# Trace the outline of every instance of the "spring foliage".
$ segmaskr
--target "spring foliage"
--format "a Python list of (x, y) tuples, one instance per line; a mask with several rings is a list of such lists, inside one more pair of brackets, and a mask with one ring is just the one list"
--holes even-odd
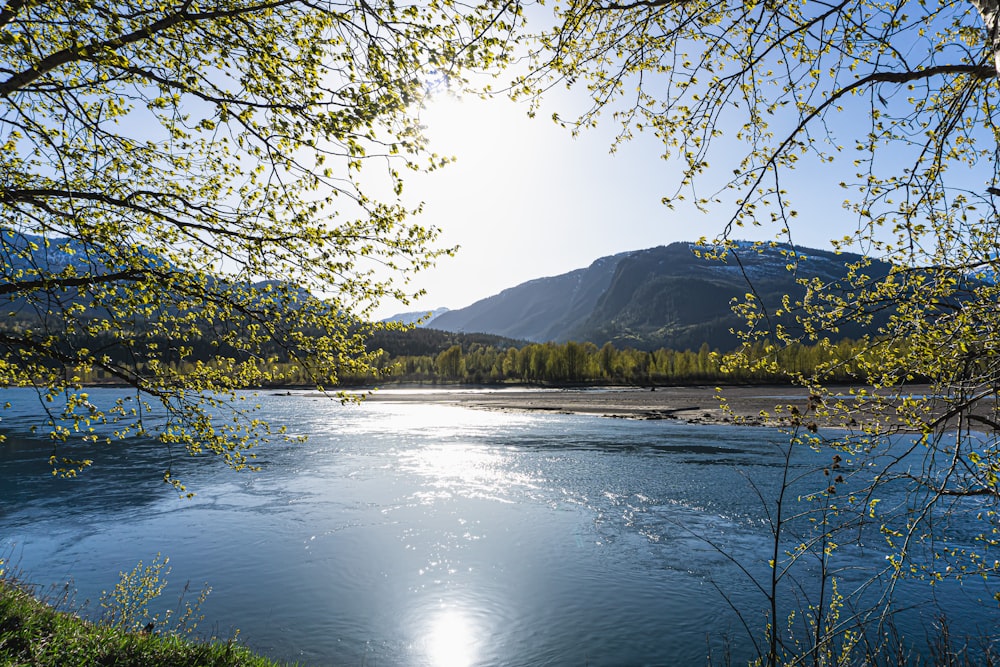
[[(370, 360), (364, 349), (365, 317), (383, 296), (407, 300), (406, 277), (448, 250), (435, 247), (436, 230), (408, 221), (409, 209), (401, 201), (402, 169), (434, 169), (446, 160), (427, 152), (414, 112), (429, 87), (443, 80), (460, 81), (466, 67), (489, 67), (505, 58), (503, 43), (518, 18), (516, 10), (490, 0), (473, 8), (453, 2), (361, 3), (318, 0), (130, 0), (126, 2), (9, 0), (0, 8), (0, 292), (5, 323), (0, 331), (0, 386), (37, 386), (55, 443), (81, 435), (97, 443), (95, 424), (112, 423), (118, 435), (146, 434), (193, 453), (212, 450), (237, 469), (247, 463), (247, 449), (270, 436), (270, 429), (235, 400), (233, 390), (281, 378), (270, 360), (280, 352), (318, 385), (333, 386), (342, 372), (363, 372)], [(77, 395), (81, 375), (96, 371), (134, 389), (141, 407), (96, 407)], [(190, 357), (193, 342), (215, 346), (215, 356), (181, 375), (159, 361), (165, 350), (180, 362)], [(88, 462), (53, 456), (54, 473), (72, 474)], [(154, 407), (168, 412), (165, 424), (147, 432), (143, 414)]]

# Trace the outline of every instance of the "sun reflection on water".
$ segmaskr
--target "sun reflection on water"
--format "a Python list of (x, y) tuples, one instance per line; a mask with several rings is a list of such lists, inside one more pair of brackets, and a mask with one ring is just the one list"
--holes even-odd
[(476, 627), (465, 614), (453, 609), (443, 609), (432, 618), (424, 640), (428, 664), (434, 667), (469, 667), (475, 663), (477, 658), (479, 640)]
[(491, 442), (492, 436), (502, 427), (510, 429), (517, 419), (504, 421), (504, 415), (479, 411), (458, 409), (453, 406), (396, 406), (381, 421), (382, 428), (393, 428), (410, 440), (411, 446), (401, 451), (399, 461), (404, 471), (420, 476), (425, 482), (417, 496), (423, 501), (432, 502), (442, 497), (457, 496), (485, 498), (510, 503), (512, 494), (532, 489), (537, 482), (533, 471), (520, 469), (511, 465), (514, 460), (503, 442)]

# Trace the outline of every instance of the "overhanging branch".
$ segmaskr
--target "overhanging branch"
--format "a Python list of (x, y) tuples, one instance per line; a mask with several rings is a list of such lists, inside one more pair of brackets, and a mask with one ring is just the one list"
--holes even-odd
[(115, 273), (61, 278), (45, 278), (36, 280), (8, 282), (0, 285), (0, 295), (19, 293), (28, 293), (46, 289), (76, 287), (88, 285), (103, 284), (120, 281), (139, 282), (148, 276), (147, 272), (140, 270), (133, 269)]

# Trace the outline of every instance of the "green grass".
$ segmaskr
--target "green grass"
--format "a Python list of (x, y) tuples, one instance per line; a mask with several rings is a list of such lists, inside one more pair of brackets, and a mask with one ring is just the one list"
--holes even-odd
[(275, 667), (281, 664), (256, 655), (233, 641), (200, 643), (169, 634), (130, 632), (104, 624), (87, 621), (72, 613), (58, 610), (34, 597), (29, 590), (8, 579), (0, 578), (0, 667), (101, 667)]

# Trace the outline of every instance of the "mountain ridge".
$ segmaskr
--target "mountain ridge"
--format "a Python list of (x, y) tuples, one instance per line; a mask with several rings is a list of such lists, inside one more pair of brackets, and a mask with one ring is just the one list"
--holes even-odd
[(570, 330), (583, 322), (591, 313), (594, 305), (611, 280), (618, 262), (630, 253), (626, 252), (597, 259), (587, 267), (554, 276), (533, 279), (476, 302), (466, 308), (451, 310), (435, 319), (434, 327), (449, 331), (486, 333), (539, 342), (558, 339), (563, 331)]
[[(537, 342), (565, 342), (570, 340), (651, 350), (659, 348), (694, 349), (706, 343), (712, 348), (731, 349), (740, 342), (732, 331), (743, 324), (731, 309), (731, 301), (752, 291), (769, 313), (780, 308), (784, 294), (799, 300), (806, 292), (796, 279), (817, 278), (835, 286), (845, 281), (847, 264), (863, 259), (859, 254), (739, 241), (729, 248), (706, 248), (690, 242), (677, 243), (601, 257), (586, 267), (557, 275), (529, 280), (459, 309), (450, 310), (434, 319), (430, 327), (458, 333), (484, 333)], [(868, 272), (877, 275), (889, 271), (889, 265), (875, 260)], [(840, 333), (845, 338), (864, 334), (862, 329), (848, 327)], [(697, 254), (717, 250), (723, 259), (707, 260)], [(780, 319), (784, 326), (795, 326), (794, 317)]]

